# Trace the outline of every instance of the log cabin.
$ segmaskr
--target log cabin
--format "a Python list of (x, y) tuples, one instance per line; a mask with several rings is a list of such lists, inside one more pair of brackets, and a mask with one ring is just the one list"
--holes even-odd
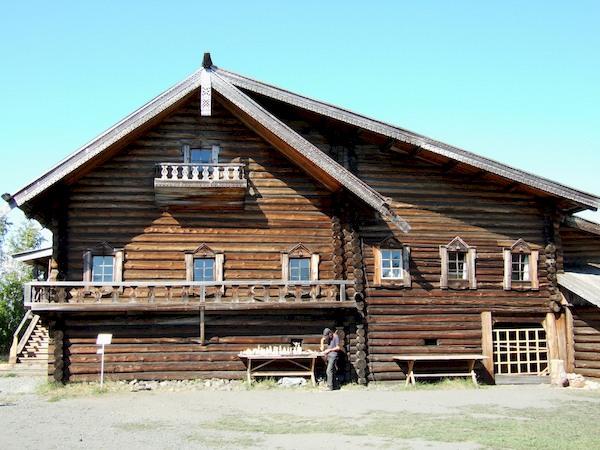
[(111, 333), (114, 339), (106, 351), (106, 375), (113, 379), (173, 379), (207, 377), (242, 378), (245, 368), (237, 353), (249, 347), (302, 342), (306, 348), (317, 347), (323, 327), (335, 327), (345, 333), (346, 377), (359, 383), (404, 379), (405, 373), (393, 356), (417, 354), (481, 354), (485, 356), (478, 375), (491, 381), (503, 376), (537, 376), (546, 374), (551, 360), (562, 359), (571, 371), (577, 366), (587, 376), (600, 376), (598, 300), (569, 287), (569, 279), (558, 285), (568, 263), (600, 249), (597, 230), (583, 227), (573, 213), (598, 209), (600, 198), (412, 132), (219, 68), (206, 53), (200, 69), (128, 116), (14, 194), (2, 197), (53, 232), (52, 246), (44, 254), (48, 262), (47, 278), (25, 285), (24, 300), (29, 311), (16, 335), (14, 357), (21, 358), (35, 329), (47, 330), (47, 374), (58, 382), (96, 380), (100, 366), (95, 343), (98, 333)]

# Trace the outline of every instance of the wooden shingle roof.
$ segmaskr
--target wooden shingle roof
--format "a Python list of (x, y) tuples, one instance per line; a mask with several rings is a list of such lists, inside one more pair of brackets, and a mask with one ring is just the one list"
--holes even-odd
[(572, 201), (585, 208), (596, 209), (600, 206), (599, 197), (563, 185), (406, 130), (352, 112), (335, 106), (299, 95), (216, 67), (209, 58), (205, 58), (204, 66), (182, 81), (158, 96), (64, 159), (44, 174), (12, 195), (4, 193), (3, 198), (13, 206), (22, 206), (63, 179), (71, 176), (81, 167), (161, 116), (187, 98), (200, 88), (202, 76), (210, 73), (214, 90), (245, 118), (253, 121), (255, 128), (269, 140), (277, 140), (281, 151), (287, 147), (309, 163), (322, 178), (325, 185), (333, 186), (337, 183), (356, 195), (405, 232), (409, 226), (388, 207), (387, 199), (290, 128), (249, 96), (246, 92), (253, 92), (372, 132), (396, 141), (409, 144), (524, 185), (541, 192)]

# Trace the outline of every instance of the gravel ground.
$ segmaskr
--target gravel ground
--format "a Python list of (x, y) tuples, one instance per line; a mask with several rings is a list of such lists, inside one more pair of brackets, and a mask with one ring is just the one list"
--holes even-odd
[(592, 405), (591, 415), (599, 410), (600, 394), (546, 386), (504, 386), (469, 389), (404, 390), (394, 386), (360, 388), (354, 387), (331, 392), (302, 389), (275, 388), (268, 390), (238, 388), (232, 391), (206, 389), (171, 392), (167, 390), (98, 393), (92, 390), (64, 398), (40, 394), (37, 386), (46, 384), (43, 378), (0, 376), (0, 427), (4, 432), (0, 437), (0, 448), (84, 448), (88, 449), (133, 448), (268, 448), (301, 449), (313, 448), (346, 449), (362, 447), (383, 448), (481, 448), (477, 440), (454, 442), (450, 436), (446, 439), (413, 436), (398, 439), (393, 430), (369, 433), (353, 433), (352, 427), (361, 427), (367, 417), (401, 421), (427, 416), (461, 419), (467, 410), (482, 420), (495, 417), (495, 411), (510, 411), (526, 420), (532, 409), (560, 412), (561, 404), (588, 410)]

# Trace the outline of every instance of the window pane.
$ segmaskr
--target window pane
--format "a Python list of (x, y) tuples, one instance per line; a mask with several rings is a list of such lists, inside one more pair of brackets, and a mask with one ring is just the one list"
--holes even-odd
[(194, 258), (194, 281), (214, 281), (214, 258)]
[(114, 256), (93, 256), (92, 261), (92, 282), (109, 282), (113, 281), (113, 264)]
[(212, 163), (212, 150), (208, 149), (190, 149), (190, 163)]
[(448, 279), (467, 279), (466, 264), (465, 265), (466, 254), (463, 252), (448, 252)]
[(402, 279), (402, 270), (403, 266), (402, 255), (402, 249), (381, 249), (381, 277), (385, 279)]
[(288, 276), (290, 281), (310, 281), (310, 258), (290, 258), (288, 268)]

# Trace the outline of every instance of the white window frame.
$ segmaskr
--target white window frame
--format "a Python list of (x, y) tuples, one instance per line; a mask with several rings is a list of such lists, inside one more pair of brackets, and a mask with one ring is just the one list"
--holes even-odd
[(93, 283), (93, 256), (109, 256), (113, 258), (113, 269), (112, 282), (123, 282), (124, 250), (121, 248), (114, 248), (105, 242), (103, 242), (84, 252), (83, 257), (83, 273), (82, 277), (83, 281)]
[[(303, 281), (317, 281), (319, 278), (319, 267), (320, 259), (319, 254), (313, 252), (303, 244), (299, 243), (287, 251), (281, 252), (282, 281), (293, 283), (300, 283)], [(290, 260), (295, 258), (310, 258), (310, 279), (308, 280), (295, 281), (288, 278), (290, 277), (289, 268)]]
[[(463, 239), (457, 236), (448, 244), (440, 247), (441, 272), (440, 277), (440, 289), (477, 289), (476, 268), (476, 260), (477, 258), (476, 247), (467, 245)], [(456, 252), (465, 253), (464, 270), (462, 279), (453, 278), (449, 278), (449, 262), (450, 254)]]
[[(504, 290), (539, 290), (539, 279), (538, 275), (539, 255), (539, 250), (535, 250), (522, 239), (518, 239), (510, 248), (503, 248), (504, 270), (504, 275), (503, 286)], [(515, 254), (529, 255), (528, 270), (529, 280), (513, 280), (512, 273), (513, 264), (512, 259)]]
[[(386, 239), (379, 244), (373, 247), (374, 268), (373, 283), (376, 286), (401, 287), (407, 288), (411, 287), (412, 280), (410, 270), (410, 260), (411, 250), (409, 246), (403, 245), (392, 236)], [(401, 252), (401, 256), (400, 277), (383, 277), (384, 269), (383, 262), (384, 264), (383, 251), (397, 251)]]
[(186, 281), (194, 281), (194, 260), (201, 258), (209, 258), (214, 259), (213, 274), (214, 282), (219, 282), (224, 280), (224, 254), (213, 250), (205, 244), (201, 244), (194, 250), (190, 251), (186, 251), (184, 256), (185, 260)]

